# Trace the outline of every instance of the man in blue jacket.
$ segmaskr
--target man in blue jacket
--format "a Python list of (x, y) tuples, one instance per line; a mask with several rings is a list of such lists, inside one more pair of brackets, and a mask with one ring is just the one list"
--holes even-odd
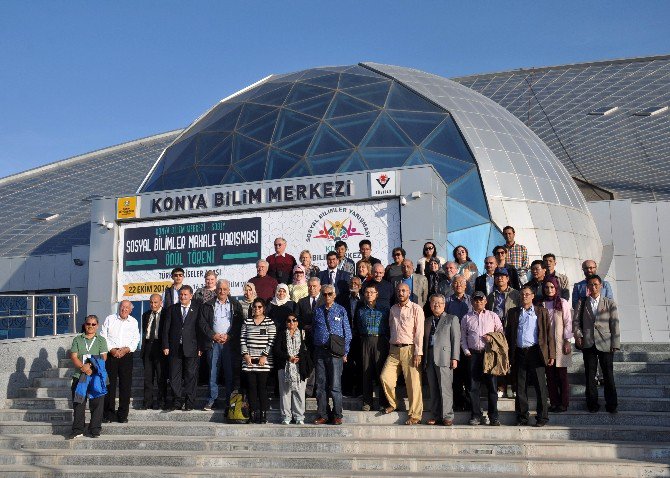
[[(588, 293), (587, 288), (587, 278), (593, 275), (597, 274), (597, 265), (595, 261), (591, 260), (585, 260), (582, 264), (582, 268), (585, 278), (585, 279), (579, 282), (575, 283), (572, 293), (572, 307), (576, 312), (579, 301), (587, 296)], [(611, 287), (608, 281), (603, 280), (602, 285), (601, 295), (613, 301), (613, 295)]]
[[(342, 399), (341, 378), (343, 367), (349, 352), (352, 334), (346, 311), (343, 307), (335, 302), (335, 288), (328, 283), (321, 288), (325, 303), (316, 309), (313, 320), (313, 334), (315, 361), (315, 374), (317, 405), (317, 418), (313, 423), (318, 424), (325, 424), (330, 420), (333, 425), (342, 425)], [(343, 351), (332, 350), (330, 338), (332, 334), (338, 336), (344, 341)], [(333, 400), (333, 408), (331, 411), (328, 403), (328, 397), (329, 393)]]

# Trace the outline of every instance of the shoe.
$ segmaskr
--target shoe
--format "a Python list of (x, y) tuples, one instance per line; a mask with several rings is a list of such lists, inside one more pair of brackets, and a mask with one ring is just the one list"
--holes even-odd
[(290, 420), (284, 419), (283, 419), (281, 423), (284, 425), (288, 425), (292, 422)]
[(183, 411), (192, 411), (195, 409), (190, 405), (186, 405), (183, 407)]
[(606, 407), (606, 411), (611, 414), (614, 415), (618, 413), (618, 411), (616, 407)]
[(335, 418), (330, 422), (334, 425), (342, 425), (343, 421), (342, 418)]
[(296, 423), (298, 425), (304, 425), (304, 420), (297, 420)]
[(515, 394), (513, 390), (512, 389), (511, 385), (508, 385), (506, 389), (506, 394), (507, 398), (514, 398)]
[(128, 423), (128, 418), (118, 418), (118, 423)]
[(259, 423), (262, 424), (267, 424), (267, 420), (266, 411), (262, 411), (260, 412)]
[(502, 390), (498, 390), (497, 394), (498, 398), (502, 398), (503, 396), (503, 392)]
[(429, 419), (426, 421), (426, 425), (431, 425), (431, 426), (436, 424), (436, 420), (434, 419)]
[(68, 440), (72, 440), (83, 436), (83, 433), (79, 432), (72, 432), (67, 438)]
[(444, 426), (452, 426), (453, 424), (453, 420), (449, 419), (444, 419), (442, 423), (443, 423)]
[(94, 434), (90, 434), (90, 436), (89, 434), (90, 438), (99, 438), (100, 436), (100, 434), (98, 433)]
[(517, 426), (527, 426), (528, 424), (528, 420), (517, 420), (516, 425)]
[(556, 406), (552, 406), (550, 407), (549, 407), (548, 411), (552, 413), (560, 413), (560, 407)]
[(480, 419), (480, 424), (483, 425), (487, 425), (489, 422), (488, 418), (486, 416), (482, 416)]
[(474, 417), (470, 419), (468, 423), (472, 426), (476, 426), (480, 425), (480, 423), (481, 419), (478, 417)]
[(109, 416), (104, 416), (102, 422), (105, 423), (111, 423), (114, 421), (116, 421), (116, 417), (114, 417), (107, 415)]
[(597, 406), (589, 407), (588, 410), (591, 413), (597, 413), (600, 409), (600, 405), (595, 405)]
[(535, 424), (535, 427), (543, 427), (547, 424), (547, 420), (537, 420)]
[(416, 425), (421, 423), (421, 420), (419, 419), (410, 417), (406, 420), (405, 425)]
[(209, 402), (203, 407), (203, 411), (211, 411), (213, 408), (213, 402)]
[(139, 410), (145, 410), (149, 409), (145, 406), (143, 405), (141, 406), (140, 406), (136, 409)]
[(389, 414), (395, 411), (395, 408), (388, 406), (389, 407), (382, 408), (381, 411), (382, 414)]
[(499, 419), (495, 418), (497, 419), (490, 420), (489, 425), (492, 426), (501, 426)]
[(162, 408), (164, 408), (157, 402), (153, 404), (152, 407), (153, 410), (158, 410)]
[(326, 418), (320, 417), (316, 419), (315, 419), (313, 423), (316, 425), (322, 425), (328, 423), (328, 421)]
[(371, 410), (371, 406), (368, 404), (364, 404), (362, 407), (362, 411), (363, 411), (367, 412)]

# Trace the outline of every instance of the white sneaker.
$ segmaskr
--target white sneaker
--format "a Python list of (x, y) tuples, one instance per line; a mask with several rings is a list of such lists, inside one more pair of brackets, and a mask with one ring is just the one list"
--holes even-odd
[(498, 390), (497, 394), (498, 398), (502, 398), (503, 396), (503, 391), (499, 390)]
[(304, 420), (297, 420), (296, 423), (298, 425), (304, 425)]
[(284, 419), (283, 421), (282, 419), (282, 424), (284, 425), (288, 425), (290, 424), (290, 420), (288, 420)]

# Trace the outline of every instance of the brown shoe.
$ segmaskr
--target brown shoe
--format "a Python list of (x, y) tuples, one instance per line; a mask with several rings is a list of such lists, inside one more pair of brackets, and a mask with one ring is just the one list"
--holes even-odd
[(331, 423), (334, 425), (342, 425), (343, 422), (342, 418), (334, 418)]
[(390, 406), (381, 409), (382, 414), (389, 414), (395, 411), (395, 408), (394, 408)]
[(452, 426), (453, 424), (453, 420), (449, 419), (444, 419), (443, 421), (443, 425), (446, 426)]
[(414, 425), (422, 423), (420, 419), (412, 418), (411, 417), (407, 419), (405, 423), (407, 425)]
[(429, 425), (434, 425), (436, 424), (436, 420), (434, 419), (431, 419), (427, 420), (426, 424)]
[(321, 417), (316, 419), (315, 419), (313, 423), (316, 425), (320, 425), (325, 424), (328, 422), (327, 419)]

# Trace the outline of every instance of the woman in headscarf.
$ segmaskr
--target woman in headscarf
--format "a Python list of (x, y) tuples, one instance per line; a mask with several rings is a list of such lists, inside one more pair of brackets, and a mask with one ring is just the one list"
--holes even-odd
[(289, 314), (294, 313), (296, 306), (295, 302), (290, 300), (288, 286), (282, 283), (276, 287), (275, 295), (267, 306), (266, 315), (272, 319), (275, 324), (278, 331), (283, 330), (286, 320)]
[(318, 266), (312, 264), (312, 253), (308, 250), (303, 250), (300, 254), (299, 259), (300, 263), (303, 267), (306, 275), (306, 279), (313, 277), (318, 277), (320, 270)]
[(308, 294), (306, 275), (305, 268), (301, 265), (296, 265), (293, 269), (293, 273), (292, 284), (288, 285), (289, 296), (290, 300), (296, 303), (302, 298), (306, 297)]
[(437, 252), (435, 244), (431, 242), (426, 242), (423, 247), (423, 256), (417, 262), (416, 273), (425, 275), (427, 271), (427, 267), (428, 261), (432, 258), (436, 258), (439, 262), (440, 266), (444, 265), (447, 260), (441, 257), (437, 256)]
[(250, 314), (251, 309), (251, 305), (253, 301), (257, 296), (256, 289), (254, 284), (250, 282), (246, 282), (243, 287), (243, 297), (239, 301), (242, 307), (243, 318), (246, 319)]
[(545, 277), (543, 285), (543, 295), (544, 305), (547, 309), (556, 346), (556, 359), (554, 365), (546, 367), (547, 382), (550, 400), (550, 412), (557, 413), (567, 411), (569, 404), (569, 387), (567, 370), (571, 363), (571, 345), (570, 340), (573, 336), (572, 325), (571, 309), (567, 301), (561, 297), (561, 291), (556, 276)]
[(307, 348), (304, 331), (300, 330), (298, 326), (298, 319), (295, 314), (289, 314), (285, 322), (286, 330), (278, 334), (275, 343), (275, 355), (277, 360), (281, 418), (283, 424), (289, 424), (292, 419), (299, 425), (304, 425), (306, 380), (312, 372), (313, 366), (311, 355)]
[(475, 263), (470, 259), (468, 249), (462, 245), (458, 245), (453, 252), (453, 256), (458, 268), (458, 274), (463, 275), (470, 284), (473, 289), (474, 287), (474, 282), (478, 275), (478, 269)]

